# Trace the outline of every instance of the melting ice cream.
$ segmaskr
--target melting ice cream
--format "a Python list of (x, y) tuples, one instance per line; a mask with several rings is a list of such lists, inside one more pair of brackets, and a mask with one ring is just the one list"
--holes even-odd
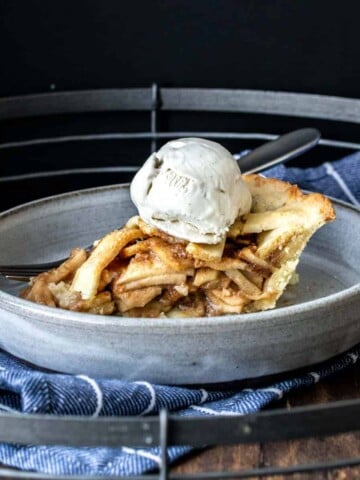
[(150, 156), (135, 176), (131, 185), (131, 197), (144, 221), (153, 226), (169, 234), (192, 242), (212, 244), (218, 243), (224, 238), (227, 231), (237, 217), (250, 211), (252, 201), (250, 192), (242, 178), (240, 169), (230, 152), (218, 143), (200, 138), (185, 138), (171, 141)]

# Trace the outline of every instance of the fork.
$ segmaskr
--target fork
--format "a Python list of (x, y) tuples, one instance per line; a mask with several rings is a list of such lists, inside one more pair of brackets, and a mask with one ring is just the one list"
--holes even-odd
[[(249, 153), (241, 157), (238, 161), (240, 167), (243, 173), (255, 173), (280, 163), (287, 161), (296, 157), (314, 147), (320, 140), (320, 133), (317, 129), (309, 128), (303, 128), (280, 136), (276, 139), (268, 142), (253, 150)], [(11, 280), (24, 281), (28, 281), (30, 277), (36, 276), (42, 272), (47, 271), (58, 266), (67, 259), (63, 258), (51, 262), (31, 264), (7, 265), (0, 265), (0, 274)], [(89, 251), (92, 245), (85, 248)]]
[[(32, 264), (28, 264), (0, 265), (0, 275), (1, 275), (11, 280), (27, 282), (30, 278), (36, 276), (41, 273), (52, 269), (57, 267), (66, 260), (67, 260), (68, 256), (63, 258), (48, 262)], [(93, 246), (93, 244), (83, 248), (89, 252)]]

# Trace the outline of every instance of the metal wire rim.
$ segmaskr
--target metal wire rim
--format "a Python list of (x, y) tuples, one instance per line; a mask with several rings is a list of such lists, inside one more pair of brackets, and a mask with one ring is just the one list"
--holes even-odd
[[(197, 89), (163, 89), (154, 84), (149, 89), (119, 89), (52, 93), (0, 99), (0, 120), (24, 117), (97, 111), (140, 110), (150, 112), (150, 132), (89, 134), (25, 140), (0, 144), (0, 149), (19, 148), (50, 144), (87, 141), (120, 140), (150, 140), (150, 151), (156, 150), (157, 140), (194, 135), (222, 139), (272, 140), (278, 135), (265, 133), (217, 132), (157, 132), (158, 114), (162, 111), (176, 110), (257, 113), (322, 119), (346, 122), (360, 123), (360, 100), (326, 96), (279, 92), (269, 92), (246, 90)], [(360, 400), (350, 401), (303, 407), (297, 409), (262, 412), (246, 418), (222, 417), (221, 422), (229, 422), (229, 427), (237, 426), (237, 437), (230, 439), (219, 436), (216, 444), (271, 440), (307, 437), (315, 435), (326, 435), (360, 429)], [(140, 427), (146, 423), (147, 439), (144, 446), (157, 442), (162, 448), (162, 462), (159, 475), (151, 475), (132, 477), (164, 480), (168, 478), (183, 479), (248, 478), (254, 476), (301, 473), (355, 466), (360, 464), (360, 458), (344, 459), (281, 468), (277, 467), (258, 468), (239, 472), (206, 472), (188, 475), (173, 475), (168, 472), (166, 448), (173, 443), (172, 416), (163, 410), (158, 417), (145, 419), (135, 418), (115, 420), (118, 425), (118, 432), (124, 431), (124, 426), (129, 420)], [(16, 415), (0, 412), (0, 442), (21, 442), (26, 434), (30, 435), (34, 444), (34, 431), (30, 426), (32, 421), (38, 422), (47, 421), (48, 416)], [(64, 170), (0, 177), (0, 182), (7, 182), (62, 175), (105, 172), (136, 172), (137, 166), (110, 167)], [(0, 477), (17, 478), (58, 479), (56, 475), (0, 469)], [(206, 418), (202, 430), (194, 427), (194, 419), (191, 428), (204, 435), (199, 441), (202, 446), (210, 433), (216, 431), (216, 418)], [(332, 147), (359, 150), (360, 144), (330, 139), (321, 139), (320, 145)], [(65, 423), (67, 429), (77, 419), (71, 418), (51, 419), (58, 428)], [(103, 419), (81, 419), (86, 424), (98, 429)], [(265, 418), (274, 428), (253, 428), (256, 424), (260, 425)], [(279, 422), (279, 415), (287, 415), (287, 422)], [(153, 425), (155, 429), (149, 437), (149, 425)], [(37, 441), (44, 441), (39, 429)], [(73, 479), (90, 478), (82, 476), (68, 476)], [(266, 437), (267, 432), (276, 433), (271, 437)], [(279, 424), (287, 426), (279, 430)], [(190, 420), (182, 418), (179, 422)]]

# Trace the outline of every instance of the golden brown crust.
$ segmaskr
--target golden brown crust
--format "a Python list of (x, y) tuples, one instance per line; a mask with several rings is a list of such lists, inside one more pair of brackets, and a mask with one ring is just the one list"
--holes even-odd
[(305, 194), (295, 185), (273, 178), (268, 178), (255, 174), (243, 175), (243, 177), (249, 188), (253, 199), (252, 208), (252, 212), (261, 212), (278, 209), (282, 207), (294, 205), (298, 207), (304, 200), (303, 209), (312, 208), (319, 216), (319, 221), (327, 222), (335, 219), (336, 215), (331, 202), (327, 197), (319, 193), (313, 193)]

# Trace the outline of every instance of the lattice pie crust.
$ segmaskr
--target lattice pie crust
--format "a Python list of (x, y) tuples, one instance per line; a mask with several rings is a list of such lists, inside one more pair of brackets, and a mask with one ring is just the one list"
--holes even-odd
[(251, 191), (253, 202), (251, 212), (236, 220), (229, 231), (225, 242), (215, 245), (196, 244), (172, 237), (146, 224), (138, 217), (132, 217), (122, 229), (111, 232), (96, 243), (90, 254), (79, 248), (73, 250), (68, 260), (58, 268), (35, 277), (22, 293), (23, 298), (45, 305), (96, 314), (115, 314), (134, 317), (195, 317), (252, 312), (273, 308), (289, 282), (293, 279), (300, 255), (313, 233), (325, 223), (334, 219), (335, 215), (331, 202), (320, 193), (303, 194), (297, 186), (274, 179), (268, 179), (258, 175), (243, 175)]

